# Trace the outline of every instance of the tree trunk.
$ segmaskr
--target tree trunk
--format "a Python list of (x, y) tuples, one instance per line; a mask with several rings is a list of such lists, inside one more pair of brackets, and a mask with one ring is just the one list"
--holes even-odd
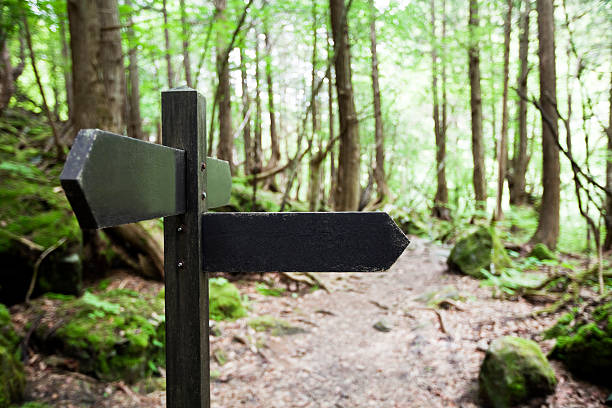
[(72, 75), (69, 58), (70, 60), (68, 44), (66, 37), (66, 33), (65, 20), (66, 16), (62, 13), (61, 15), (57, 14), (59, 28), (59, 32), (61, 44), (61, 48), (62, 64), (61, 64), (64, 80), (66, 96), (66, 101), (69, 119), (72, 116), (71, 113), (73, 109), (73, 94)]
[[(128, 101), (127, 133), (129, 137), (144, 140), (144, 135), (142, 129), (142, 123), (140, 107), (139, 73), (137, 44), (133, 27), (132, 11), (128, 17), (127, 37), (128, 39), (128, 59), (129, 63), (128, 72), (128, 83), (129, 87), (127, 95)], [(131, 8), (132, 4), (131, 0), (125, 0), (125, 5)]]
[(251, 173), (252, 167), (251, 133), (251, 103), (248, 91), (248, 81), (245, 50), (245, 45), (243, 44), (240, 48), (241, 85), (242, 89), (242, 101), (243, 105), (242, 112), (242, 120), (244, 121), (243, 132), (243, 139), (245, 159), (244, 168), (244, 174), (247, 175)]
[(274, 101), (274, 96), (272, 72), (272, 66), (271, 57), (272, 53), (269, 33), (266, 29), (264, 33), (265, 39), (265, 50), (266, 54), (265, 59), (266, 64), (265, 67), (265, 71), (267, 84), (268, 106), (270, 125), (271, 157), (266, 167), (270, 169), (276, 167), (280, 161), (281, 156), (276, 123), (276, 115)]
[(256, 31), (255, 55), (256, 71), (255, 69), (256, 89), (256, 95), (255, 99), (256, 111), (254, 121), (255, 128), (254, 131), (254, 139), (252, 143), (253, 147), (253, 164), (252, 173), (256, 174), (262, 171), (262, 150), (262, 117), (261, 94), (261, 84), (260, 61), (260, 51), (258, 34)]
[[(20, 62), (16, 68), (12, 66), (10, 54), (8, 46), (8, 38), (6, 37), (6, 33), (0, 32), (0, 116), (8, 105), (16, 89), (16, 81), (23, 71), (25, 64), (25, 58), (23, 46), (23, 41), (20, 42), (20, 50), (21, 55)], [(3, 29), (0, 26), (0, 31)]]
[(360, 191), (359, 175), (360, 167), (360, 145), (352, 82), (350, 51), (348, 39), (348, 26), (346, 16), (346, 8), (343, 0), (330, 0), (331, 23), (334, 42), (334, 56), (339, 113), (340, 133), (340, 148), (338, 162), (338, 177), (336, 190), (335, 209), (342, 211), (356, 211), (359, 205)]
[[(233, 139), (231, 117), (231, 94), (229, 70), (229, 65), (226, 60), (229, 54), (227, 48), (227, 35), (221, 30), (217, 36), (217, 53), (216, 60), (218, 80), (218, 108), (219, 130), (219, 141), (217, 147), (217, 158), (228, 161), (233, 174), (234, 173), (233, 158)], [(225, 12), (227, 5), (227, 0), (215, 0), (216, 13), (217, 19), (223, 25), (226, 19)]]
[(479, 23), (478, 12), (478, 0), (470, 0), (469, 20), (470, 42), (470, 46), (468, 51), (469, 61), (470, 96), (471, 114), (472, 141), (473, 169), (473, 183), (477, 208), (482, 209), (486, 209), (486, 185), (484, 161), (484, 152), (482, 126), (482, 102), (480, 80), (480, 61), (478, 40), (477, 35)]
[(375, 155), (374, 178), (376, 182), (377, 194), (377, 201), (382, 203), (389, 194), (389, 192), (386, 181), (384, 163), (384, 141), (383, 124), (380, 94), (378, 65), (377, 50), (376, 25), (376, 9), (374, 5), (374, 1), (370, 0), (370, 39), (371, 61), (371, 72), (373, 95), (374, 114), (375, 124)]
[(511, 30), (512, 16), (513, 0), (507, 0), (507, 8), (508, 6), (504, 27), (504, 54), (503, 83), (502, 110), (502, 122), (501, 133), (498, 145), (498, 178), (496, 204), (495, 219), (500, 221), (503, 217), (503, 211), (502, 206), (504, 182), (506, 177), (507, 155), (508, 119), (508, 92), (509, 70), (509, 58)]
[[(125, 78), (120, 36), (118, 5), (117, 0), (68, 0), (68, 9), (73, 75), (73, 90), (74, 98), (73, 121), (76, 129), (91, 128), (98, 128), (118, 133), (124, 133), (123, 112)], [(91, 272), (97, 273), (104, 271), (105, 259), (100, 252), (102, 242), (96, 230), (83, 230), (83, 255)], [(152, 241), (152, 237), (139, 223), (112, 228), (117, 231), (105, 231), (109, 237), (127, 235), (128, 230), (133, 232), (137, 230), (139, 234), (130, 234), (141, 238), (131, 244), (135, 248), (155, 248), (154, 242), (144, 242), (142, 237)], [(160, 255), (157, 251), (139, 250), (134, 252), (153, 260)], [(158, 277), (163, 276), (163, 270), (158, 267), (156, 273)], [(130, 263), (138, 266), (141, 262), (136, 259)], [(117, 242), (117, 245), (124, 246), (126, 242)]]
[[(309, 211), (318, 211), (321, 179), (321, 167), (323, 159), (322, 154), (322, 147), (321, 138), (319, 138), (319, 149), (316, 154), (312, 148), (310, 152), (309, 169), (308, 200), (309, 202)], [(317, 41), (317, 22), (316, 1), (313, 1), (312, 6), (313, 28), (312, 26), (313, 39), (313, 43), (311, 67), (311, 97), (310, 101), (312, 120), (312, 136), (311, 144), (315, 144), (319, 128), (316, 93), (316, 87)]]
[[(432, 84), (434, 130), (436, 145), (436, 165), (437, 185), (436, 194), (434, 199), (433, 216), (441, 219), (450, 220), (450, 213), (448, 207), (448, 192), (447, 188), (445, 166), (446, 144), (445, 138), (446, 106), (443, 107), (443, 124), (440, 123), (440, 118), (438, 92), (438, 52), (436, 28), (436, 19), (435, 0), (431, 0), (432, 48)], [(443, 37), (445, 33), (445, 25), (443, 21)], [(445, 93), (444, 95), (444, 103), (446, 102)], [(443, 20), (446, 18), (443, 13)]]
[[(606, 188), (610, 191), (612, 191), (612, 72), (610, 76), (609, 103), (609, 112), (608, 127), (606, 128), (607, 140), (607, 150), (606, 173)], [(606, 238), (604, 242), (603, 251), (609, 251), (612, 247), (612, 199), (609, 194), (606, 196), (605, 211), (605, 216)]]
[[(332, 72), (332, 67), (329, 69), (327, 79), (328, 103), (329, 141), (334, 139), (334, 116), (333, 101), (334, 103), (333, 95)], [(328, 202), (329, 207), (334, 208), (334, 201), (337, 182), (336, 159), (335, 148), (330, 150), (330, 184)], [(333, 58), (331, 46), (331, 41), (329, 33), (327, 29), (327, 56), (328, 60)]]
[[(527, 203), (526, 184), (526, 174), (528, 162), (527, 147), (528, 136), (527, 133), (527, 102), (524, 98), (518, 97), (518, 139), (515, 138), (514, 149), (514, 153), (512, 163), (512, 174), (509, 179), (510, 183), (510, 203), (514, 205), (524, 205)], [(529, 0), (524, 0), (525, 8), (521, 14), (520, 20), (519, 51), (519, 62), (520, 60), (519, 74), (517, 80), (517, 88), (519, 95), (527, 96), (527, 81), (529, 69), (528, 62), (529, 28), (529, 16), (531, 9), (531, 4)]]
[(162, 5), (162, 11), (164, 23), (164, 28), (165, 50), (165, 57), (167, 66), (167, 70), (168, 88), (174, 88), (174, 81), (173, 83), (174, 76), (171, 59), (170, 41), (169, 34), (168, 24), (167, 1), (163, 0)]
[[(543, 243), (551, 249), (556, 247), (559, 234), (560, 178), (559, 150), (555, 139), (558, 134), (556, 103), (556, 80), (555, 57), (554, 28), (554, 9), (552, 0), (537, 0), (539, 47), (538, 51), (540, 76), (540, 104), (542, 108), (542, 136), (543, 170), (542, 177), (543, 193), (537, 229), (530, 243)], [(547, 117), (548, 122), (543, 118)]]
[(182, 31), (182, 39), (183, 59), (183, 63), (185, 74), (186, 85), (191, 88), (193, 87), (191, 72), (190, 56), (189, 51), (189, 26), (187, 22), (187, 14), (185, 4), (185, 0), (180, 0), (181, 25)]

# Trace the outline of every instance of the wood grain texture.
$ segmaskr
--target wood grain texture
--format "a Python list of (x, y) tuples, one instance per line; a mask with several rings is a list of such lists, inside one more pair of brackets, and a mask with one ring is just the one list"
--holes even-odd
[(235, 273), (249, 272), (294, 271), (312, 272), (371, 271), (383, 271), (390, 268), (410, 242), (385, 212), (340, 212), (335, 213), (208, 213), (203, 216), (203, 251), (206, 261), (204, 268), (208, 272), (219, 271)]
[(184, 191), (184, 151), (142, 141), (95, 129), (84, 129), (79, 132), (68, 157), (60, 178), (61, 184), (82, 228), (97, 229), (180, 213), (185, 210)]
[(208, 277), (204, 271), (201, 246), (202, 230), (201, 214), (206, 211), (206, 203), (201, 194), (206, 191), (206, 176), (202, 164), (206, 158), (205, 117), (205, 101), (203, 96), (190, 88), (177, 88), (162, 93), (162, 123), (163, 145), (185, 150), (185, 191), (186, 209), (184, 214), (164, 218), (165, 291), (166, 309), (166, 348), (167, 408), (208, 408), (210, 404), (209, 377), (208, 312)]

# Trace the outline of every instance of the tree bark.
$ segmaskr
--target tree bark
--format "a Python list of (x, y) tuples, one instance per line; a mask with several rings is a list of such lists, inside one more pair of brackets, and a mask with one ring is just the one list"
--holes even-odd
[[(554, 12), (552, 0), (537, 0), (539, 47), (538, 51), (540, 76), (540, 103), (542, 110), (542, 136), (543, 170), (542, 177), (543, 193), (539, 216), (537, 230), (529, 242), (534, 243), (543, 243), (553, 250), (556, 246), (559, 234), (560, 178), (559, 150), (556, 139), (558, 133), (556, 103), (556, 80), (555, 57), (554, 28)], [(544, 121), (544, 115), (548, 118), (549, 122)]]
[(371, 73), (373, 96), (375, 127), (375, 155), (374, 178), (376, 182), (377, 196), (377, 201), (382, 202), (388, 197), (389, 191), (387, 186), (384, 166), (385, 160), (383, 124), (380, 93), (379, 78), (377, 50), (376, 25), (376, 9), (374, 5), (374, 1), (370, 0), (370, 40), (371, 62)]
[[(124, 132), (123, 113), (125, 79), (121, 43), (118, 6), (117, 0), (68, 0), (68, 9), (73, 75), (74, 108), (72, 120), (76, 129), (91, 128), (100, 128), (120, 134)], [(102, 244), (99, 234), (94, 230), (83, 230), (83, 255), (90, 267), (88, 273), (104, 273), (105, 260), (100, 251)], [(119, 236), (127, 236), (130, 231), (132, 236), (141, 238), (131, 243), (133, 248), (155, 248), (154, 239), (140, 224), (131, 224), (112, 228), (106, 231), (108, 237)], [(136, 257), (144, 256), (149, 259), (156, 259), (160, 254), (154, 249), (140, 249), (131, 254)], [(159, 277), (163, 276), (163, 270), (158, 266), (155, 273)], [(138, 266), (141, 262), (137, 259), (130, 263)], [(146, 237), (152, 242), (144, 242), (142, 237)], [(125, 242), (121, 241), (116, 245), (125, 246)], [(151, 263), (147, 263), (147, 268), (151, 268)]]
[(469, 60), (470, 97), (471, 113), (472, 142), (473, 168), (473, 183), (477, 208), (482, 209), (486, 209), (486, 185), (484, 161), (484, 152), (482, 126), (482, 102), (480, 80), (480, 55), (477, 33), (479, 24), (478, 9), (478, 0), (470, 0), (469, 20), (470, 44), (468, 52)]
[[(319, 137), (319, 151), (316, 153), (311, 150), (309, 164), (309, 174), (308, 191), (309, 211), (318, 211), (319, 205), (321, 178), (321, 167), (323, 159), (321, 154), (322, 147), (321, 140)], [(312, 26), (313, 39), (313, 43), (311, 67), (311, 98), (310, 102), (311, 106), (312, 122), (312, 138), (311, 143), (315, 144), (319, 128), (316, 93), (316, 75), (317, 53), (317, 20), (316, 1), (313, 1), (312, 6), (313, 28)]]
[[(528, 140), (527, 129), (527, 102), (524, 98), (518, 97), (518, 139), (515, 137), (514, 152), (512, 163), (512, 173), (509, 179), (510, 189), (510, 203), (514, 205), (523, 205), (527, 204), (526, 184), (526, 174), (528, 163), (527, 145)], [(531, 9), (531, 4), (529, 0), (524, 1), (525, 7), (520, 17), (519, 54), (520, 67), (517, 82), (517, 88), (519, 95), (527, 95), (527, 80), (529, 71), (528, 60), (529, 30), (529, 16)]]
[(168, 86), (170, 89), (174, 87), (174, 75), (172, 66), (170, 46), (170, 41), (168, 25), (167, 0), (162, 0), (162, 11), (164, 23), (164, 29), (165, 51), (165, 56), (167, 67), (167, 72)]
[[(25, 64), (25, 57), (23, 41), (20, 40), (20, 63), (15, 67), (12, 66), (10, 53), (8, 46), (8, 33), (4, 31), (4, 27), (0, 27), (0, 116), (8, 105), (16, 89), (16, 81), (23, 71)], [(0, 14), (4, 11), (2, 7), (0, 7)]]
[(256, 95), (255, 99), (256, 111), (254, 121), (255, 130), (254, 128), (253, 152), (253, 164), (252, 173), (257, 174), (263, 170), (262, 159), (262, 121), (261, 86), (260, 59), (259, 35), (256, 31), (255, 39), (256, 37), (255, 50), (255, 60), (256, 68), (255, 72), (256, 86)]
[(503, 85), (502, 108), (502, 122), (501, 133), (498, 145), (498, 177), (496, 203), (495, 219), (500, 221), (503, 217), (503, 210), (502, 206), (504, 183), (506, 178), (507, 156), (508, 119), (508, 93), (509, 71), (509, 56), (512, 18), (513, 0), (507, 0), (507, 12), (504, 24), (504, 52)]
[(183, 60), (183, 64), (185, 75), (186, 85), (191, 88), (193, 87), (193, 83), (192, 79), (191, 70), (190, 56), (189, 49), (189, 26), (187, 22), (187, 14), (185, 4), (185, 0), (180, 0), (181, 25), (182, 31), (182, 38)]
[(360, 167), (360, 145), (357, 119), (353, 94), (349, 39), (348, 41), (348, 27), (344, 0), (330, 0), (331, 23), (334, 42), (334, 56), (340, 130), (340, 148), (338, 162), (338, 178), (336, 190), (335, 206), (336, 210), (345, 211), (356, 211), (359, 205), (360, 191), (359, 175)]
[[(133, 27), (132, 12), (128, 17), (128, 26), (126, 31), (128, 42), (128, 59), (129, 63), (128, 72), (128, 91), (127, 93), (128, 101), (127, 133), (129, 137), (144, 140), (144, 135), (142, 129), (142, 121), (140, 107), (139, 69), (138, 64), (138, 57), (137, 44)], [(131, 8), (132, 4), (131, 0), (125, 0), (125, 4)]]
[(73, 109), (73, 94), (72, 75), (70, 61), (69, 49), (66, 37), (66, 27), (65, 20), (66, 16), (62, 13), (62, 15), (58, 14), (57, 15), (59, 27), (59, 32), (61, 44), (61, 49), (62, 63), (61, 65), (64, 79), (64, 83), (66, 95), (66, 101), (69, 119), (72, 116), (71, 113)]
[(248, 91), (248, 86), (247, 65), (245, 51), (245, 46), (243, 43), (240, 49), (241, 84), (242, 90), (242, 101), (243, 105), (242, 112), (242, 120), (244, 121), (243, 134), (243, 139), (245, 159), (244, 166), (244, 175), (250, 175), (252, 168), (251, 132), (251, 102)]
[[(331, 66), (327, 76), (328, 110), (329, 134), (329, 140), (333, 140), (335, 138), (334, 133), (334, 111), (333, 107), (334, 103), (333, 93), (332, 72)], [(337, 182), (336, 159), (335, 149), (330, 149), (330, 184), (328, 200), (328, 205), (332, 208), (334, 208), (334, 199)], [(329, 61), (333, 57), (332, 48), (329, 30), (326, 31), (327, 40), (327, 57)]]
[[(218, 108), (219, 130), (219, 141), (217, 147), (217, 158), (230, 162), (230, 169), (234, 174), (233, 155), (233, 138), (231, 118), (231, 92), (229, 70), (229, 65), (226, 60), (229, 54), (227, 49), (228, 45), (227, 36), (223, 29), (217, 35), (217, 53), (216, 60), (218, 80)], [(215, 0), (216, 14), (216, 18), (222, 26), (226, 20), (225, 12), (227, 5), (227, 0)]]
[[(446, 129), (446, 115), (445, 70), (443, 77), (444, 86), (443, 93), (444, 104), (443, 108), (442, 123), (440, 123), (439, 101), (438, 94), (438, 47), (436, 41), (437, 37), (436, 30), (436, 9), (435, 0), (431, 0), (430, 6), (431, 10), (432, 40), (432, 84), (434, 130), (436, 146), (436, 174), (437, 186), (432, 215), (437, 218), (446, 220), (450, 220), (450, 213), (448, 207), (448, 193), (445, 168), (446, 144), (445, 127)], [(442, 41), (444, 41), (445, 31), (445, 16), (443, 11), (443, 28)], [(444, 1), (444, 10), (445, 8), (445, 0)], [(444, 61), (442, 63), (444, 67)]]
[[(606, 180), (606, 188), (610, 191), (612, 191), (612, 72), (610, 76), (609, 103), (609, 112), (608, 127), (606, 128), (607, 142)], [(605, 218), (606, 236), (603, 247), (603, 251), (609, 251), (612, 247), (612, 199), (609, 194), (606, 196), (605, 211)]]
[(272, 46), (268, 30), (264, 31), (265, 43), (265, 70), (267, 86), (268, 104), (270, 127), (271, 156), (267, 166), (268, 169), (276, 167), (280, 161), (281, 156), (276, 123), (276, 114), (274, 102), (274, 95), (272, 71)]

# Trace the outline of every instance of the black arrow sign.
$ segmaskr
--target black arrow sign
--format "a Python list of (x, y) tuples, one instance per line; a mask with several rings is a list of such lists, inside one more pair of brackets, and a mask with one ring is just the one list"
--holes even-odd
[(301, 272), (384, 271), (390, 267), (408, 245), (409, 241), (388, 215), (381, 212), (340, 212), (332, 213), (205, 213), (202, 220), (204, 265), (205, 271), (246, 272), (293, 271)]

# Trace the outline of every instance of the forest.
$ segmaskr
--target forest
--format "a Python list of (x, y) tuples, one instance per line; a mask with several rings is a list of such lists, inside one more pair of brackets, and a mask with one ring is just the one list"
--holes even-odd
[(285, 407), (595, 407), (612, 406), (612, 2), (605, 0), (36, 0), (2, 0), (0, 7), (0, 408), (93, 407), (164, 407), (166, 399), (166, 341), (163, 219), (158, 219), (97, 230), (81, 230), (58, 179), (80, 129), (100, 129), (151, 143), (162, 144), (162, 92), (179, 87), (195, 88), (206, 100), (206, 155), (229, 162), (232, 179), (231, 201), (216, 212), (387, 212), (412, 242), (392, 268), (384, 273), (344, 273), (276, 272), (252, 274), (219, 272), (209, 274), (210, 406)]

